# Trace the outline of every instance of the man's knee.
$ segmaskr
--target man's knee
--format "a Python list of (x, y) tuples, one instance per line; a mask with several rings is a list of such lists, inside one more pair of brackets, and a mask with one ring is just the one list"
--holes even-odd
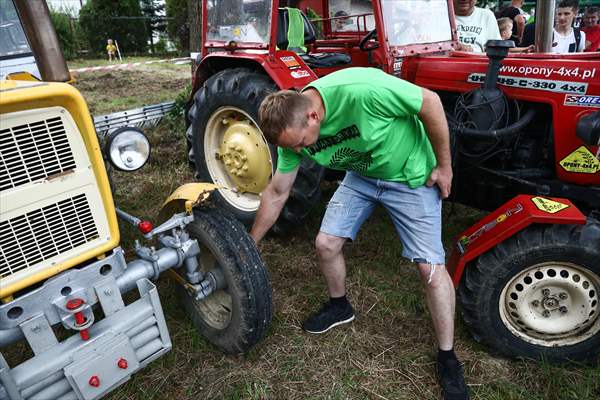
[(431, 288), (436, 288), (446, 284), (447, 280), (447, 276), (449, 276), (444, 264), (440, 264), (418, 263), (419, 272), (420, 272), (421, 279), (427, 286)]
[(347, 238), (338, 237), (321, 232), (320, 231), (316, 238), (315, 242), (316, 250), (320, 257), (324, 258), (328, 258), (335, 255), (339, 254), (342, 250), (342, 248)]

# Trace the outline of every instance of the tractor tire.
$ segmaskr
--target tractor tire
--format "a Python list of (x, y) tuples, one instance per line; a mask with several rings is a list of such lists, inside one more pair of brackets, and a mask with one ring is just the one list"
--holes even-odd
[[(276, 167), (277, 152), (275, 147), (267, 143), (257, 123), (259, 106), (264, 98), (278, 89), (268, 76), (245, 68), (235, 68), (222, 71), (210, 77), (196, 93), (188, 114), (188, 119), (191, 124), (186, 133), (189, 147), (189, 161), (195, 165), (197, 179), (214, 183), (224, 187), (212, 194), (213, 200), (216, 204), (232, 214), (248, 227), (253, 223), (260, 201), (260, 193), (265, 189)], [(303, 163), (289, 198), (280, 217), (280, 221), (274, 230), (279, 232), (297, 225), (317, 202), (320, 197), (320, 182), (325, 168), (308, 163)]]
[(533, 225), (490, 250), (468, 265), (464, 273), (458, 290), (464, 321), (476, 340), (500, 353), (510, 357), (541, 359), (557, 362), (573, 361), (596, 361), (600, 348), (600, 307), (598, 299), (600, 288), (600, 222), (589, 216), (587, 225)]
[[(198, 241), (200, 248), (198, 259), (200, 271), (207, 272), (216, 268), (220, 269), (227, 286), (210, 294), (202, 300), (198, 300), (180, 284), (177, 285), (177, 291), (187, 313), (200, 335), (224, 352), (230, 354), (245, 353), (264, 337), (272, 319), (272, 292), (267, 271), (261, 259), (255, 244), (239, 221), (214, 208), (199, 208), (194, 210), (195, 221), (187, 226), (188, 235)], [(185, 266), (177, 271), (185, 279)]]

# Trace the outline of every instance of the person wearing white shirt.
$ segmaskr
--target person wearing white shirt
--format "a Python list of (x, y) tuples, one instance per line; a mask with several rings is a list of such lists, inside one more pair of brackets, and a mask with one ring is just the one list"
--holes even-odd
[(584, 51), (586, 41), (585, 37), (585, 33), (581, 31), (577, 28), (573, 28), (573, 22), (578, 10), (578, 2), (574, 0), (563, 0), (558, 5), (556, 13), (556, 22), (554, 30), (554, 35), (552, 47), (552, 53), (571, 53)]
[(501, 40), (500, 34), (496, 19), (492, 11), (488, 9), (480, 8), (475, 6), (477, 0), (453, 0), (457, 32), (460, 44), (456, 50), (479, 52), (485, 52), (485, 45), (488, 40)]

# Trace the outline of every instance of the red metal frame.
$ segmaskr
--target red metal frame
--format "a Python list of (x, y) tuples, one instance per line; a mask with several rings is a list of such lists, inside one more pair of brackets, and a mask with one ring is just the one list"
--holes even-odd
[[(548, 224), (585, 224), (587, 218), (567, 199), (528, 195), (518, 195), (457, 236), (447, 267), (455, 286), (458, 286), (466, 264), (520, 231), (535, 223)], [(566, 207), (553, 213), (538, 208), (534, 202), (534, 198), (541, 198), (566, 205)]]

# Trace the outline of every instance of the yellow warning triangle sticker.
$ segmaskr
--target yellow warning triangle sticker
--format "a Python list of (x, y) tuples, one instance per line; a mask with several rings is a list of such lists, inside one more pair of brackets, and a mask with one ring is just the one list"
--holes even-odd
[(568, 172), (593, 174), (600, 171), (600, 160), (597, 159), (595, 155), (590, 152), (585, 146), (581, 146), (560, 161), (560, 165)]
[(553, 214), (558, 212), (564, 209), (569, 207), (569, 205), (548, 199), (541, 197), (535, 197), (531, 199), (538, 209), (545, 212)]

